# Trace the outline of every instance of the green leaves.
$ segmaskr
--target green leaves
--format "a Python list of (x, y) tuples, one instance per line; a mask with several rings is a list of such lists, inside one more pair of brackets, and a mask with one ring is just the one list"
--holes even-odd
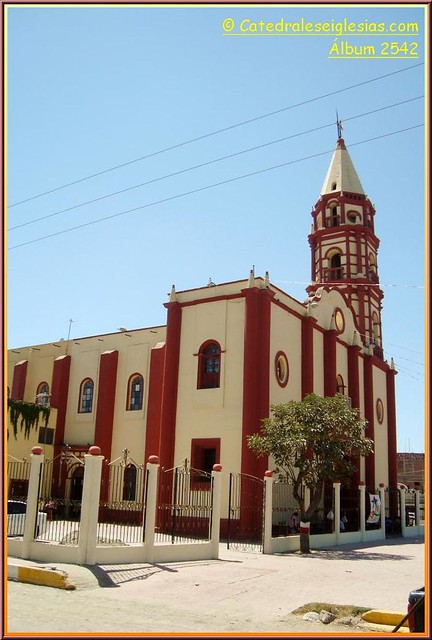
[(24, 437), (29, 438), (31, 429), (37, 427), (41, 416), (44, 420), (45, 428), (48, 423), (50, 412), (50, 407), (46, 405), (40, 405), (32, 403), (28, 403), (20, 400), (14, 400), (8, 399), (8, 405), (10, 421), (12, 425), (15, 439), (17, 438), (18, 428), (18, 423), (22, 431), (24, 426)]
[(272, 456), (279, 471), (284, 468), (287, 479), (293, 484), (299, 479), (311, 489), (318, 489), (326, 479), (331, 481), (348, 479), (356, 468), (354, 460), (371, 453), (373, 449), (373, 442), (365, 436), (365, 421), (360, 418), (359, 410), (350, 407), (345, 396), (323, 397), (310, 393), (301, 401), (291, 401), (285, 404), (271, 406), (271, 417), (265, 419), (260, 432), (248, 437), (248, 446), (259, 456), (268, 455)]

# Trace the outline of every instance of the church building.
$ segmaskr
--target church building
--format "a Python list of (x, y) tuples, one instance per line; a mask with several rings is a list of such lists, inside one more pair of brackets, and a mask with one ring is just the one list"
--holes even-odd
[(329, 397), (342, 392), (368, 423), (366, 435), (374, 441), (374, 452), (362, 461), (353, 485), (363, 482), (372, 493), (381, 482), (387, 487), (397, 487), (395, 367), (383, 358), (381, 313), (383, 294), (379, 284), (378, 256), (379, 240), (375, 232), (375, 210), (363, 188), (343, 140), (340, 134), (318, 199), (313, 209), (310, 236), (311, 275), (307, 302), (299, 301), (272, 284), (268, 273), (258, 277), (252, 270), (245, 279), (180, 291), (173, 286), (166, 305), (166, 325), (118, 332), (38, 345), (15, 348), (9, 351), (9, 392), (11, 399), (50, 404), (49, 424), (31, 432), (29, 440), (9, 435), (8, 454), (15, 459), (27, 458), (32, 445), (42, 444), (47, 459), (54, 459), (67, 451), (68, 467), (64, 477), (54, 480), (59, 492), (66, 497), (79, 494), (82, 467), (77, 463), (92, 444), (98, 445), (108, 462), (126, 456), (129, 469), (144, 464), (150, 455), (158, 455), (165, 470), (187, 462), (194, 469), (210, 470), (214, 463), (221, 463), (225, 478), (234, 471), (262, 478), (270, 462), (259, 458), (247, 447), (247, 436), (258, 431), (263, 419), (269, 416), (270, 405), (301, 399), (310, 392)]

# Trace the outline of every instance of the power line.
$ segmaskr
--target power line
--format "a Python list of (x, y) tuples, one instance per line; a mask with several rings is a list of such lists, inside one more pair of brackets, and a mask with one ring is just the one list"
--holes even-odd
[[(9, 232), (56, 216), (100, 201), (168, 178), (180, 175), (184, 173), (235, 157), (243, 154), (270, 146), (293, 138), (298, 137), (327, 128), (334, 125), (334, 121), (327, 124), (275, 140), (250, 148), (243, 150), (196, 165), (137, 184), (109, 194), (106, 194), (91, 200), (45, 215), (9, 228)], [(350, 117), (344, 119), (345, 122), (369, 115), (414, 101), (424, 97), (425, 96), (421, 95), (403, 101)]]
[(308, 104), (377, 81), (415, 68), (425, 63), (417, 63), (417, 64), (392, 72), (337, 90), (273, 111), (255, 117), (185, 141), (176, 144), (140, 157), (95, 173), (46, 191), (9, 205), (10, 208), (20, 205), (35, 199), (105, 174), (118, 169), (184, 146), (239, 127)]
[[(160, 204), (226, 184), (257, 175), (276, 169), (331, 153), (334, 149), (333, 149), (276, 165), (228, 179), (166, 198), (110, 215), (50, 234), (10, 247), (9, 250), (11, 250), (66, 233), (75, 230), (97, 224), (106, 220), (118, 217), (146, 208)], [(423, 123), (410, 127), (378, 136), (354, 143), (350, 144), (349, 147), (355, 146), (387, 137), (424, 126)]]

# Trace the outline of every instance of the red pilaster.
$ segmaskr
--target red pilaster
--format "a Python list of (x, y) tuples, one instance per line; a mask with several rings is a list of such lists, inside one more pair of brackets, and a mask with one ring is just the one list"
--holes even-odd
[(153, 455), (160, 456), (160, 442), (161, 416), (163, 381), (164, 372), (165, 344), (155, 347), (151, 350), (149, 379), (148, 384), (148, 395), (147, 416), (146, 435), (144, 463)]
[(301, 337), (302, 343), (301, 347), (302, 351), (301, 365), (302, 369), (302, 397), (310, 393), (313, 393), (314, 386), (313, 382), (314, 378), (314, 371), (313, 328), (316, 320), (310, 316), (305, 316), (302, 320), (302, 333)]
[(109, 461), (111, 454), (116, 388), (118, 357), (118, 351), (115, 350), (102, 353), (100, 359), (100, 365), (97, 389), (98, 394), (96, 411), (94, 444), (101, 448), (106, 459)]
[[(356, 345), (352, 345), (348, 347), (348, 394), (351, 399), (351, 404), (352, 408), (360, 408), (360, 398), (359, 375), (359, 354), (362, 348)], [(356, 458), (351, 461), (356, 465), (357, 471), (351, 476), (351, 483), (353, 487), (358, 487), (360, 480), (360, 459)]]
[(247, 436), (257, 432), (262, 424), (262, 420), (269, 415), (270, 334), (271, 312), (271, 300), (274, 294), (269, 290), (254, 287), (243, 290), (245, 297), (244, 367), (243, 380), (243, 404), (241, 472), (262, 477), (267, 467), (267, 461), (263, 458), (258, 459), (255, 454), (247, 445)]
[[(397, 484), (397, 448), (396, 425), (396, 412), (395, 389), (395, 377), (397, 373), (394, 369), (389, 368), (386, 373), (387, 393), (387, 429), (388, 451), (388, 465), (389, 487), (396, 490)], [(390, 495), (393, 499), (393, 503), (390, 501), (390, 515), (397, 515), (396, 491), (391, 491)]]
[(160, 462), (161, 466), (167, 468), (172, 468), (174, 464), (176, 421), (180, 348), (182, 311), (179, 302), (171, 302), (164, 304), (168, 310), (167, 317), (167, 324), (165, 354), (164, 379), (162, 394), (160, 440), (159, 448)]
[[(368, 422), (368, 426), (366, 432), (366, 436), (374, 441), (374, 400), (373, 377), (372, 356), (368, 355), (364, 355), (364, 398), (365, 418)], [(375, 490), (375, 457), (374, 452), (365, 457), (365, 480), (367, 488), (371, 490)]]
[(17, 363), (14, 368), (13, 377), (12, 387), (10, 396), (12, 400), (22, 400), (24, 399), (28, 362), (26, 359)]
[(351, 399), (351, 404), (353, 408), (359, 408), (360, 406), (359, 370), (359, 354), (362, 348), (356, 345), (352, 345), (348, 347), (348, 394)]
[[(57, 416), (55, 428), (54, 445), (54, 459), (57, 459), (61, 452), (60, 445), (64, 443), (64, 439), (69, 386), (71, 359), (71, 355), (64, 355), (54, 359), (50, 403), (52, 407), (57, 409)], [(61, 467), (58, 465), (53, 465), (53, 489), (59, 487), (59, 476)], [(62, 487), (65, 481), (62, 477), (63, 482)]]
[(337, 375), (336, 364), (336, 340), (337, 332), (333, 329), (328, 329), (324, 335), (324, 396), (334, 396), (337, 391), (337, 383), (336, 379)]

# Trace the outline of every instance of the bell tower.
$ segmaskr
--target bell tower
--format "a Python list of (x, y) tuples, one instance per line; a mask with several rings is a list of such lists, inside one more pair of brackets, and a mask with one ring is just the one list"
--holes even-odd
[(308, 294), (314, 294), (320, 286), (327, 290), (336, 288), (346, 299), (353, 311), (358, 331), (364, 343), (373, 346), (374, 354), (383, 359), (381, 319), (381, 308), (383, 293), (379, 286), (377, 259), (379, 240), (375, 234), (374, 223), (375, 209), (366, 195), (341, 135), (341, 124), (337, 119), (338, 135), (336, 146), (321, 191), (320, 197), (312, 210), (313, 221), (308, 239), (311, 249), (311, 285), (307, 288)]

